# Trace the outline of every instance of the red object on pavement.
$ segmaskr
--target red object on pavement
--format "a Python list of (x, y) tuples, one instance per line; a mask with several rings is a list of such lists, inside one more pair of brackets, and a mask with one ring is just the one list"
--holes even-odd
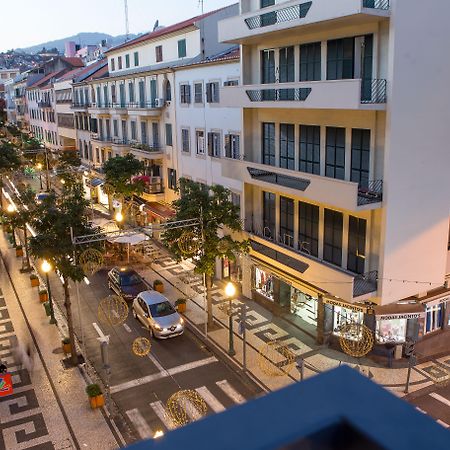
[(7, 374), (0, 374), (0, 397), (6, 396), (11, 394), (13, 393), (13, 389), (12, 378), (10, 374), (6, 373)]

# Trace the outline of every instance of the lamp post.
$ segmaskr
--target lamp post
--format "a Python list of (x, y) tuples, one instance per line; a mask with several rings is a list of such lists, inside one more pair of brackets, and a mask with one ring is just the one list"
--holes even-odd
[(228, 282), (225, 288), (225, 293), (229, 300), (229, 345), (228, 354), (233, 357), (236, 353), (234, 349), (233, 323), (232, 312), (232, 301), (236, 294), (236, 287), (232, 282)]
[(52, 268), (51, 264), (46, 260), (44, 260), (41, 266), (41, 268), (45, 274), (46, 276), (46, 281), (48, 293), (50, 309), (50, 324), (57, 324), (54, 314), (53, 304), (50, 285), (48, 273)]
[[(16, 212), (16, 208), (13, 204), (9, 204), (7, 207), (7, 211), (10, 216), (12, 217)], [(16, 247), (17, 247), (17, 243), (15, 235), (15, 228), (12, 221), (11, 225), (13, 240), (13, 246)]]
[(44, 144), (41, 144), (41, 147), (44, 151), (45, 155), (46, 173), (46, 189), (48, 193), (50, 190), (51, 185), (50, 185), (49, 166), (49, 162), (47, 149)]
[(37, 165), (36, 166), (39, 171), (40, 187), (41, 190), (43, 190), (42, 175), (42, 167), (43, 169), (42, 163), (37, 163)]

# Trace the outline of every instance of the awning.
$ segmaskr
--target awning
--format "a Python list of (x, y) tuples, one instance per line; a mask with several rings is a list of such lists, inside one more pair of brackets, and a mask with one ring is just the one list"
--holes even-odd
[(159, 219), (167, 220), (173, 218), (176, 214), (176, 213), (171, 207), (159, 202), (148, 202), (145, 207), (144, 209), (150, 214), (154, 216)]
[(425, 312), (425, 306), (419, 302), (413, 302), (409, 303), (396, 303), (379, 306), (378, 305), (374, 306), (375, 315), (377, 320), (408, 319), (414, 319), (419, 318), (424, 316)]
[(99, 178), (93, 178), (89, 181), (89, 185), (94, 188), (100, 186), (104, 184), (104, 180), (103, 180)]

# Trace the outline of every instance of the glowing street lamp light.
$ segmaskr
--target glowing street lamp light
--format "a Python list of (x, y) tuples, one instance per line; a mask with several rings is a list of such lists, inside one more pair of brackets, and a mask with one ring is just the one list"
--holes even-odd
[(115, 218), (116, 222), (120, 223), (123, 222), (124, 218), (123, 214), (121, 212), (117, 212), (115, 216)]
[(231, 282), (227, 282), (225, 289), (225, 293), (229, 300), (229, 345), (228, 354), (233, 357), (236, 353), (234, 349), (233, 323), (232, 312), (232, 301), (236, 295), (236, 286)]
[(42, 171), (43, 167), (42, 163), (38, 163), (37, 162), (36, 167), (39, 171), (40, 187), (41, 190), (43, 190), (42, 177)]
[[(17, 211), (16, 207), (12, 204), (8, 204), (7, 209), (6, 207), (7, 213), (11, 216), (13, 216), (16, 212)], [(15, 235), (15, 228), (13, 224), (11, 224), (11, 228), (13, 239), (13, 246), (16, 247), (17, 247), (17, 243)]]
[(42, 271), (45, 273), (46, 277), (46, 281), (48, 293), (50, 309), (50, 324), (57, 324), (54, 314), (53, 304), (50, 285), (48, 273), (52, 270), (52, 266), (47, 260), (43, 260), (41, 267)]

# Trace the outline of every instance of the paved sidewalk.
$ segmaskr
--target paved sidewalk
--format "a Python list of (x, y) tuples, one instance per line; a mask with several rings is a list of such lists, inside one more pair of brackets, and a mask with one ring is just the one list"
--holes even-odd
[[(243, 297), (233, 301), (233, 324), (236, 355), (232, 358), (227, 355), (229, 334), (228, 325), (228, 301), (220, 285), (215, 284), (213, 288), (213, 311), (217, 329), (208, 333), (208, 341), (219, 349), (239, 367), (243, 369), (243, 342), (238, 330), (238, 316), (242, 303), (245, 304), (247, 319), (247, 345), (246, 366), (248, 375), (256, 381), (267, 391), (278, 389), (300, 379), (300, 374), (296, 367), (287, 364), (286, 359), (278, 353), (270, 353), (263, 363), (260, 353), (269, 341), (275, 340), (290, 348), (296, 356), (303, 356), (305, 362), (304, 377), (309, 377), (342, 364), (347, 364), (358, 369), (376, 382), (389, 389), (397, 395), (402, 397), (407, 377), (407, 368), (387, 368), (376, 364), (371, 360), (364, 358), (357, 360), (348, 356), (341, 352), (317, 345), (312, 337), (282, 318), (275, 316), (254, 301)], [(150, 267), (142, 265), (135, 267), (147, 280), (152, 282), (156, 279), (163, 279), (165, 286), (165, 295), (173, 301), (181, 297), (188, 298), (185, 316), (191, 326), (195, 328), (199, 334), (205, 336), (205, 298), (202, 277), (193, 273), (194, 265), (187, 261), (177, 263), (164, 248), (152, 242), (155, 258)], [(409, 392), (410, 392), (450, 379), (450, 364), (442, 363), (450, 360), (443, 358), (441, 360), (428, 362), (416, 366), (411, 373)], [(260, 365), (279, 375), (269, 375), (261, 369)]]
[[(13, 376), (14, 390), (13, 395), (0, 399), (0, 449), (37, 449), (41, 450), (60, 449), (116, 449), (124, 443), (106, 414), (104, 410), (91, 410), (85, 391), (86, 382), (78, 368), (66, 369), (63, 363), (64, 355), (61, 348), (61, 335), (60, 328), (65, 326), (63, 318), (58, 315), (59, 327), (51, 325), (38, 298), (38, 289), (30, 287), (29, 275), (20, 273), (21, 263), (5, 240), (5, 235), (0, 232), (0, 247), (2, 255), (0, 262), (0, 284), (2, 292), (0, 296), (0, 356), (6, 363)], [(17, 342), (31, 345), (34, 364), (32, 372), (20, 368), (11, 351)]]

